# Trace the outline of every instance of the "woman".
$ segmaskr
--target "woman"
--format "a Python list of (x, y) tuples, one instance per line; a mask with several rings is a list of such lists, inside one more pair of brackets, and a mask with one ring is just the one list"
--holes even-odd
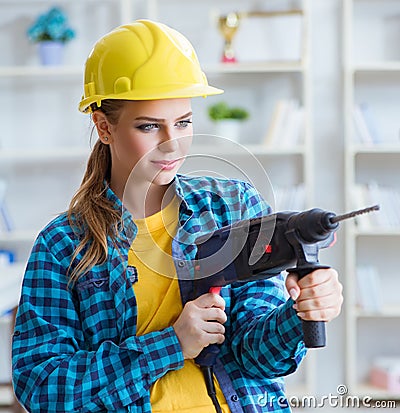
[[(188, 177), (176, 174), (190, 148), (192, 132), (191, 98), (216, 94), (223, 91), (209, 86), (190, 43), (179, 33), (160, 23), (141, 20), (112, 31), (97, 42), (86, 62), (84, 94), (80, 104), (80, 111), (91, 113), (99, 138), (93, 148), (81, 186), (72, 200), (68, 211), (55, 219), (42, 230), (36, 241), (26, 270), (13, 340), (13, 376), (16, 395), (27, 409), (34, 412), (151, 412), (251, 412), (290, 410), (284, 394), (282, 377), (294, 371), (305, 355), (300, 319), (329, 321), (338, 315), (342, 302), (341, 287), (335, 270), (319, 270), (298, 281), (294, 274), (287, 278), (286, 287), (292, 298), (285, 299), (283, 277), (222, 288), (221, 296), (209, 293), (191, 300), (195, 239), (200, 235), (240, 220), (268, 214), (271, 210), (254, 188), (244, 182), (203, 177)], [(209, 398), (201, 371), (193, 359), (209, 344), (221, 344), (221, 350), (215, 366), (216, 401)]]

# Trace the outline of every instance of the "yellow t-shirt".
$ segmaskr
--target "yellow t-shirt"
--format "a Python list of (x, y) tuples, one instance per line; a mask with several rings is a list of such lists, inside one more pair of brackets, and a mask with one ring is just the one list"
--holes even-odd
[[(158, 213), (144, 219), (134, 220), (138, 228), (138, 233), (131, 247), (128, 257), (129, 264), (136, 267), (138, 275), (138, 281), (133, 285), (138, 305), (137, 335), (141, 335), (171, 326), (177, 319), (182, 310), (182, 306), (177, 277), (171, 254), (171, 246), (178, 224), (178, 200), (176, 197), (171, 203)], [(153, 412), (162, 413), (170, 412), (191, 413), (215, 413), (215, 409), (208, 395), (202, 373), (193, 360), (185, 360), (184, 367), (178, 370), (171, 371), (153, 384), (151, 388), (150, 398)], [(218, 400), (224, 413), (229, 413), (230, 411), (219, 385), (215, 380)]]

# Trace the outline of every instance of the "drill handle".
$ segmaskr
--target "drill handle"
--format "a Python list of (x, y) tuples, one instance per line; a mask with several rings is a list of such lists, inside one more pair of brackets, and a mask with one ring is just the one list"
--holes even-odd
[[(302, 320), (302, 327), (304, 339), (305, 346), (308, 348), (320, 348), (326, 346), (326, 327), (324, 321), (316, 321)], [(292, 272), (298, 274), (299, 279), (303, 278), (308, 274), (318, 269), (327, 269), (331, 267), (318, 264), (309, 264), (289, 269), (288, 272)]]
[(204, 348), (199, 355), (195, 358), (195, 362), (198, 366), (205, 367), (211, 367), (215, 365), (219, 354), (220, 352), (220, 346), (217, 344), (210, 344), (210, 345)]
[[(220, 346), (216, 344), (211, 344), (204, 348), (201, 352), (195, 359), (196, 364), (202, 367), (212, 367), (216, 362), (218, 356), (220, 352)], [(221, 288), (223, 287), (217, 286), (213, 286), (215, 287), (210, 287), (209, 292), (215, 294), (220, 294)]]

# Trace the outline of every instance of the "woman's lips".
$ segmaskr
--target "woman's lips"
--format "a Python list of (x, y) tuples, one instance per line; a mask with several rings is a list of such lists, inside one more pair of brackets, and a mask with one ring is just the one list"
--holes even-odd
[(177, 160), (165, 161), (152, 161), (156, 166), (163, 170), (170, 170), (174, 169), (177, 165), (179, 161), (179, 159), (175, 159)]

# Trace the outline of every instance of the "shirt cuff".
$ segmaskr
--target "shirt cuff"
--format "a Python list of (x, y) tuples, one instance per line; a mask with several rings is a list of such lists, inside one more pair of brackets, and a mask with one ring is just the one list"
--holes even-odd
[(283, 351), (287, 352), (287, 356), (295, 360), (298, 364), (304, 356), (306, 352), (306, 349), (303, 340), (303, 335), (301, 319), (298, 317), (297, 313), (293, 308), (294, 302), (290, 297), (278, 310), (277, 323), (279, 335)]
[(141, 346), (146, 359), (150, 376), (153, 382), (160, 378), (170, 370), (176, 370), (182, 368), (184, 365), (184, 358), (180, 344), (173, 327), (169, 327), (163, 330), (150, 333), (138, 337)]

